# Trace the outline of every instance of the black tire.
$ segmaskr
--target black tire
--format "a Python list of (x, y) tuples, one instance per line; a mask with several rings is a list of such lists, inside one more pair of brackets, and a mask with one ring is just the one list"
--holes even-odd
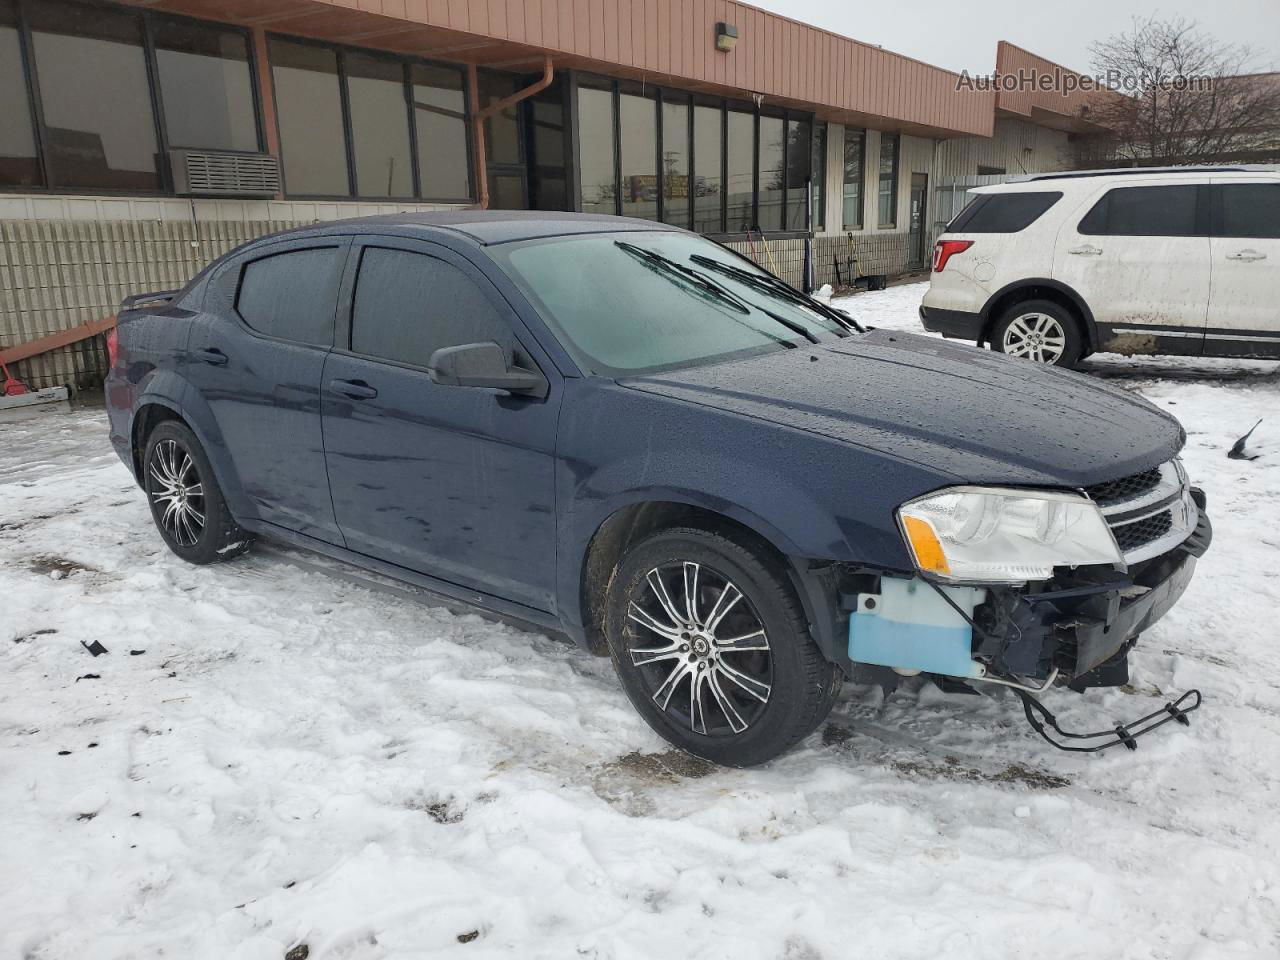
[[(606, 635), (615, 670), (632, 704), (655, 731), (678, 748), (721, 765), (740, 767), (759, 765), (785, 752), (819, 726), (826, 717), (840, 689), (842, 674), (822, 655), (810, 636), (808, 622), (787, 576), (765, 558), (765, 552), (728, 537), (693, 528), (676, 528), (653, 533), (627, 551), (610, 581), (606, 601)], [(681, 629), (661, 633), (634, 618), (649, 613), (653, 619), (668, 609), (650, 577), (655, 573), (673, 611), (685, 613), (682, 623), (668, 615), (657, 624)], [(687, 565), (697, 565), (693, 631), (684, 592)], [(733, 596), (726, 584), (742, 595), (716, 623), (717, 599)], [(695, 709), (692, 696), (696, 675), (700, 705)], [(673, 691), (665, 704), (658, 703), (668, 687)], [(740, 640), (739, 649), (728, 649), (729, 639)], [(757, 623), (764, 637), (752, 634)]]
[(226, 505), (207, 457), (192, 431), (183, 424), (170, 420), (161, 422), (148, 436), (143, 461), (144, 488), (154, 521), (164, 541), (176, 555), (193, 564), (207, 564), (229, 560), (246, 552), (254, 539), (236, 523)]
[[(1072, 368), (1079, 362), (1086, 351), (1086, 345), (1079, 320), (1069, 309), (1053, 301), (1037, 299), (1018, 302), (1006, 309), (992, 329), (990, 337), (991, 346), (995, 351), (1049, 365)], [(1057, 329), (1061, 331), (1061, 352), (1051, 359), (1046, 358), (1051, 351)], [(1037, 335), (1043, 338), (1040, 342), (1018, 335), (1029, 327), (1033, 337)], [(1045, 328), (1036, 332), (1035, 327), (1041, 324)]]

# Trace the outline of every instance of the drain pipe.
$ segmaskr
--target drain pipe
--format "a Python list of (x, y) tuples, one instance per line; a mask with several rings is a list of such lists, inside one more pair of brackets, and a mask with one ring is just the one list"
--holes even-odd
[(490, 200), (487, 177), (487, 160), (484, 135), (484, 121), (489, 117), (544, 90), (554, 81), (553, 60), (549, 55), (544, 57), (543, 74), (541, 78), (529, 86), (483, 108), (479, 108), (478, 71), (474, 64), (468, 66), (468, 81), (477, 191), (479, 209), (489, 209)]

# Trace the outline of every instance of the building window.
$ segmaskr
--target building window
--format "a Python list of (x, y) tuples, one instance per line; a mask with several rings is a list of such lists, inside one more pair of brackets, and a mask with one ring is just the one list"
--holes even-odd
[(611, 90), (582, 84), (578, 89), (579, 157), (581, 185), (581, 208), (585, 213), (616, 214), (615, 163), (615, 143), (613, 119), (613, 95)]
[(689, 127), (689, 105), (685, 99), (676, 99), (676, 94), (664, 97), (662, 107), (662, 163), (663, 185), (663, 222), (687, 228), (690, 223), (690, 196)]
[(878, 203), (878, 224), (882, 227), (892, 226), (896, 224), (900, 138), (898, 134), (882, 133), (880, 145)]
[(727, 211), (726, 224), (729, 232), (744, 233), (754, 228), (756, 221), (753, 211), (754, 189), (754, 114), (730, 108), (727, 113), (726, 148), (726, 197)]
[[(519, 115), (519, 104), (513, 104), (485, 118), (483, 123), (487, 164), (487, 172), (491, 209), (524, 209), (528, 207), (527, 172)], [(485, 71), (479, 74), (479, 100), (482, 108), (498, 102), (512, 95), (524, 84), (510, 74)]]
[(23, 61), (16, 13), (11, 0), (0, 0), (0, 89), (9, 92), (0, 98), (0, 186), (36, 186), (42, 182), (36, 145), (34, 127), (23, 69)]
[(270, 52), (286, 191), (294, 195), (350, 196), (351, 188), (348, 173), (337, 53), (327, 48), (272, 38)]
[(782, 229), (786, 182), (785, 173), (786, 145), (785, 122), (781, 117), (761, 116), (759, 120), (758, 165), (759, 186), (758, 201), (758, 226), (764, 231), (777, 231)]
[(982, 176), (1002, 176), (1007, 174), (1007, 168), (977, 164), (977, 175)]
[(723, 110), (719, 107), (696, 105), (694, 109), (694, 148), (693, 165), (694, 187), (694, 230), (706, 233), (718, 233), (723, 231), (722, 203), (723, 131)]
[(786, 168), (787, 194), (785, 214), (787, 230), (803, 231), (809, 228), (807, 221), (807, 208), (808, 204), (807, 187), (811, 173), (812, 150), (811, 139), (811, 123), (808, 119), (798, 120), (789, 118), (787, 122), (787, 145)]
[(843, 176), (842, 227), (846, 230), (860, 230), (863, 226), (863, 186), (865, 178), (865, 130), (844, 127), (844, 171)]
[(651, 97), (622, 92), (619, 96), (619, 120), (621, 175), (621, 211), (623, 215), (656, 220), (658, 191), (657, 176), (657, 109), (655, 101)]
[(825, 212), (827, 197), (827, 123), (818, 122), (813, 137), (813, 157), (811, 163), (813, 174), (812, 182), (813, 186), (813, 228), (820, 231), (825, 229)]
[(250, 65), (248, 38), (243, 32), (184, 21), (157, 17), (153, 22), (156, 68), (168, 144), (173, 147), (258, 152), (260, 145)]
[(587, 212), (615, 213), (654, 219), (706, 233), (745, 233), (749, 231), (803, 231), (806, 227), (807, 185), (811, 177), (813, 144), (811, 115), (778, 110), (765, 112), (679, 91), (643, 91), (639, 84), (583, 76), (576, 81), (577, 124), (580, 176), (579, 208)]
[(357, 196), (375, 198), (408, 198), (414, 195), (407, 103), (403, 63), (377, 58), (360, 53), (348, 53), (344, 61), (351, 127), (351, 142), (355, 167)]
[(102, 188), (126, 191), (158, 191), (162, 186), (156, 133), (140, 14), (53, 1), (29, 6), (28, 14), (44, 122), (43, 138), (50, 186), (65, 188)]
[(420, 195), (428, 199), (463, 199), (471, 196), (465, 92), (462, 73), (458, 70), (415, 63), (411, 65), (412, 95), (420, 181)]
[[(352, 196), (364, 198), (464, 200), (471, 194), (465, 90), (461, 70), (357, 51), (337, 50), (315, 44), (274, 37), (269, 42), (286, 190), (293, 196)], [(523, 207), (524, 181), (511, 184), (502, 163), (509, 153), (519, 159), (519, 137), (514, 117), (505, 112), (485, 124), (494, 164), (490, 167), (491, 196)], [(492, 100), (510, 94), (512, 80), (504, 75), (492, 75), (499, 87), (486, 91)]]

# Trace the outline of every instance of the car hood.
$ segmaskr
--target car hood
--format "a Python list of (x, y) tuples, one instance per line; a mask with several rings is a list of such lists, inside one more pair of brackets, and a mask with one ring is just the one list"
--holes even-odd
[(940, 340), (881, 329), (841, 340), (742, 360), (622, 380), (627, 387), (817, 435), (909, 461), (966, 482), (1083, 486), (1136, 473), (1174, 457), (1186, 439), (1179, 422), (1137, 395), (1083, 375)]

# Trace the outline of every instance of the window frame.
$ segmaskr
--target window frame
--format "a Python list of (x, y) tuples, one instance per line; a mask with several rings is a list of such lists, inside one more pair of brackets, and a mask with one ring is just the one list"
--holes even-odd
[[(469, 71), (461, 64), (346, 44), (332, 43), (266, 30), (268, 49), (272, 38), (332, 50), (337, 56), (348, 195), (320, 195), (289, 192), (284, 181), (283, 156), (279, 157), (285, 199), (311, 201), (418, 202), (464, 204), (476, 202), (471, 90)], [(20, 63), (34, 136), (39, 185), (0, 185), (0, 192), (55, 195), (176, 197), (169, 153), (171, 149), (193, 149), (173, 145), (169, 137), (156, 54), (155, 29), (157, 21), (213, 31), (237, 33), (245, 37), (257, 148), (256, 152), (221, 148), (198, 148), (212, 152), (254, 156), (267, 154), (267, 134), (263, 100), (264, 83), (273, 83), (269, 54), (266, 65), (268, 75), (263, 77), (252, 30), (238, 25), (176, 13), (95, 0), (64, 0), (78, 6), (131, 17), (140, 23), (149, 100), (160, 163), (158, 188), (145, 190), (102, 187), (51, 187), (46, 126), (27, 8), (33, 0), (13, 0), (20, 53)], [(357, 192), (345, 55), (352, 52), (401, 64), (409, 138), (414, 196), (393, 198), (362, 196)], [(460, 197), (423, 196), (415, 111), (412, 106), (412, 64), (442, 68), (459, 73), (463, 101), (463, 125), (469, 195)], [(275, 113), (275, 133), (279, 142), (279, 111)]]
[(352, 349), (355, 297), (364, 250), (371, 248), (400, 251), (433, 258), (456, 268), (473, 281), (492, 306), (497, 317), (509, 330), (512, 342), (520, 348), (519, 362), (536, 368), (553, 385), (561, 374), (555, 362), (546, 353), (518, 310), (503, 294), (484, 270), (446, 244), (395, 235), (363, 233), (341, 238), (349, 243), (337, 293), (333, 353), (428, 375), (429, 368), (402, 361), (357, 352)]
[[(270, 44), (275, 40), (329, 50), (336, 55), (341, 109), (341, 121), (347, 168), (348, 195), (332, 195), (296, 193), (289, 191), (284, 171), (284, 147), (280, 134), (279, 109), (275, 111), (277, 140), (280, 144), (281, 181), (285, 199), (309, 201), (406, 202), (444, 203), (463, 204), (476, 202), (471, 89), (469, 71), (458, 64), (404, 55), (347, 44), (342, 44), (268, 31), (265, 36), (268, 53), (268, 72), (275, 68), (270, 59)], [(357, 191), (354, 145), (346, 62), (347, 56), (352, 53), (399, 64), (407, 124), (414, 195), (406, 197), (362, 196)], [(464, 111), (463, 123), (467, 157), (467, 177), (471, 195), (464, 197), (423, 197), (421, 186), (421, 160), (418, 149), (417, 126), (412, 94), (413, 82), (411, 66), (415, 63), (457, 71), (461, 76)]]
[(226, 148), (217, 148), (215, 152), (245, 155), (257, 155), (265, 152), (265, 132), (260, 81), (256, 61), (254, 39), (251, 30), (234, 24), (203, 20), (183, 15), (144, 9), (149, 63), (148, 71), (153, 81), (153, 95), (158, 122), (163, 138), (163, 149), (167, 164), (168, 149), (214, 150), (215, 148), (197, 148), (171, 144), (165, 119), (163, 94), (158, 63), (156, 58), (155, 21), (167, 21), (174, 24), (215, 29), (219, 31), (240, 34), (245, 39), (255, 133), (258, 146), (256, 151), (243, 151)]
[[(1209, 182), (1199, 183), (1137, 183), (1109, 185), (1099, 194), (1075, 223), (1075, 230), (1078, 235), (1138, 239), (1201, 239), (1211, 237), (1211, 188)], [(1110, 232), (1110, 196), (1121, 191), (1139, 189), (1171, 189), (1189, 187), (1195, 190), (1195, 206), (1192, 232), (1181, 234), (1134, 234)], [(1104, 232), (1084, 231), (1085, 221), (1105, 204)]]
[(1209, 234), (1212, 239), (1238, 241), (1258, 240), (1263, 241), (1273, 241), (1280, 240), (1280, 228), (1271, 236), (1229, 234), (1225, 232), (1226, 220), (1226, 189), (1234, 187), (1261, 187), (1275, 191), (1280, 197), (1280, 179), (1272, 180), (1246, 180), (1214, 181), (1209, 185), (1210, 195), (1210, 209)]
[[(259, 154), (265, 152), (265, 134), (260, 83), (251, 30), (237, 25), (144, 8), (87, 0), (63, 0), (76, 6), (104, 11), (109, 15), (128, 15), (140, 21), (143, 54), (150, 106), (155, 130), (157, 152), (160, 156), (159, 187), (153, 190), (127, 189), (104, 187), (50, 187), (50, 165), (47, 147), (48, 129), (44, 114), (30, 22), (26, 8), (31, 0), (12, 0), (16, 15), (22, 69), (33, 127), (41, 184), (24, 186), (0, 185), (0, 193), (22, 193), (59, 195), (175, 197), (169, 152), (172, 148), (169, 140), (156, 55), (155, 20), (244, 35), (247, 46), (251, 96)], [(242, 154), (247, 152), (220, 148), (217, 152)]]
[(813, 209), (811, 228), (814, 233), (826, 231), (826, 208), (828, 193), (827, 179), (829, 166), (828, 159), (829, 140), (828, 123), (815, 116), (811, 128), (811, 148), (812, 152), (810, 178)]
[[(342, 284), (350, 263), (351, 236), (330, 235), (302, 240), (283, 240), (254, 247), (243, 256), (224, 267), (227, 280), (223, 280), (224, 273), (210, 282), (220, 285), (234, 279), (227, 308), (237, 323), (243, 330), (256, 338), (269, 342), (326, 351), (336, 348), (340, 325), (337, 312), (340, 306)], [(335, 308), (335, 314), (330, 329), (330, 343), (318, 344), (281, 337), (261, 331), (250, 323), (239, 309), (246, 271), (253, 264), (275, 257), (315, 249), (337, 249), (338, 260), (328, 295)]]
[(48, 190), (48, 171), (43, 134), (43, 112), (35, 79), (34, 54), (28, 22), (24, 13), (22, 0), (10, 0), (15, 22), (14, 27), (17, 37), (19, 53), (19, 68), (25, 88), (28, 117), (30, 122), (39, 184), (31, 185), (0, 185), (0, 192), (39, 192)]
[[(841, 231), (861, 231), (865, 229), (866, 223), (865, 209), (866, 205), (867, 128), (854, 127), (846, 124), (843, 128), (841, 199)], [(851, 133), (856, 133), (861, 145), (859, 153), (858, 176), (856, 182), (858, 186), (857, 222), (853, 223), (844, 222), (844, 216), (846, 195), (844, 188), (851, 182), (847, 178), (847, 160)]]
[[(877, 173), (877, 230), (896, 230), (898, 225), (900, 183), (901, 179), (901, 161), (902, 135), (898, 132), (881, 130), (880, 134)], [(885, 177), (883, 169), (885, 137), (891, 137), (894, 145), (890, 178), (892, 185), (890, 194), (891, 202), (890, 210), (891, 216), (887, 222), (881, 216), (880, 198)]]
[[(776, 104), (758, 105), (751, 101), (726, 98), (658, 85), (645, 85), (654, 91), (656, 135), (656, 166), (658, 186), (657, 220), (648, 222), (665, 222), (665, 172), (662, 162), (662, 104), (667, 99), (687, 105), (687, 127), (690, 185), (695, 184), (699, 171), (695, 143), (696, 107), (717, 109), (720, 119), (720, 168), (719, 173), (720, 231), (699, 234), (722, 242), (748, 239), (747, 232), (727, 230), (728, 113), (732, 110), (747, 113), (752, 117), (752, 234), (759, 233), (760, 172), (759, 168), (760, 122), (761, 115), (781, 118), (784, 132), (782, 229), (765, 233), (768, 238), (795, 239), (811, 236), (813, 228), (789, 231), (786, 227), (789, 203), (805, 203), (804, 190), (786, 188), (791, 151), (787, 149), (786, 138), (792, 122), (808, 120), (810, 135), (808, 178), (812, 181), (812, 147), (815, 125), (821, 122), (813, 112), (789, 109)], [(614, 137), (614, 215), (623, 216), (621, 205), (621, 142), (619, 97), (621, 91), (632, 92), (637, 82), (573, 69), (569, 78), (569, 110), (566, 118), (570, 126), (575, 161), (569, 205), (573, 211), (582, 212), (580, 168), (575, 159), (580, 155), (579, 104), (578, 95), (581, 85), (611, 93)], [(693, 196), (689, 197), (688, 229), (692, 229), (697, 219)]]

